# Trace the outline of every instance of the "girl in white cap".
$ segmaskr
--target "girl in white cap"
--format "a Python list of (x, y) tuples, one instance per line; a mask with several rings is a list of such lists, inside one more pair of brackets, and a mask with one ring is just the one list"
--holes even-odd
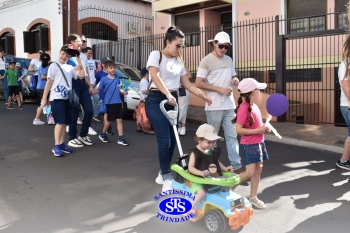
[(240, 96), (238, 100), (238, 105), (235, 111), (237, 116), (231, 121), (236, 124), (237, 133), (241, 135), (240, 143), (244, 162), (246, 167), (245, 172), (239, 174), (242, 182), (249, 179), (251, 180), (250, 189), (250, 203), (257, 208), (262, 209), (266, 208), (265, 203), (257, 198), (257, 192), (259, 184), (263, 161), (268, 159), (268, 155), (264, 141), (264, 135), (265, 131), (270, 132), (270, 129), (263, 124), (261, 113), (258, 107), (255, 103), (259, 97), (261, 89), (265, 89), (268, 85), (265, 83), (260, 83), (252, 78), (246, 78), (241, 81), (238, 86), (238, 91), (240, 92)]
[[(214, 127), (208, 124), (202, 124), (197, 130), (195, 140), (199, 143), (195, 148), (191, 150), (191, 153), (189, 161), (188, 170), (191, 174), (202, 177), (210, 176), (213, 177), (217, 177), (222, 176), (222, 171), (234, 171), (232, 166), (225, 167), (219, 160), (221, 150), (218, 147), (213, 150), (216, 140), (224, 140), (222, 137), (218, 136)], [(197, 203), (198, 203), (204, 199), (206, 195), (206, 191), (211, 185), (202, 185), (191, 181), (191, 192), (197, 196), (193, 202), (193, 207), (192, 212), (198, 216), (190, 221), (198, 221), (201, 217), (202, 214), (200, 210), (196, 208)]]

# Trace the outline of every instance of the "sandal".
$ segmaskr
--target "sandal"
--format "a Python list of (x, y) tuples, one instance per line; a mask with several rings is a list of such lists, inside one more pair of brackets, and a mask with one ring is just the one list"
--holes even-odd
[(266, 207), (265, 203), (259, 199), (258, 200), (257, 196), (256, 196), (252, 198), (249, 198), (250, 203), (255, 207), (259, 209), (265, 209)]

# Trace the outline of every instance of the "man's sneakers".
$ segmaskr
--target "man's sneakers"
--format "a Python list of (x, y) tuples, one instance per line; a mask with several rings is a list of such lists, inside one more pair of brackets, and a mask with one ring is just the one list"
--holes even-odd
[(129, 144), (125, 139), (124, 137), (119, 137), (118, 142), (118, 144), (126, 146), (129, 146)]
[(54, 155), (54, 156), (59, 157), (63, 155), (63, 152), (60, 146), (61, 145), (55, 145), (52, 150), (52, 151)]
[(110, 142), (107, 137), (107, 134), (105, 133), (101, 133), (99, 136), (99, 138), (102, 142), (107, 143), (109, 143)]
[(89, 126), (88, 133), (90, 135), (97, 135), (97, 132), (90, 127)]
[(349, 170), (350, 170), (350, 165), (349, 161), (347, 161), (343, 163), (339, 160), (336, 164), (336, 166), (342, 169)]
[(92, 119), (97, 122), (101, 123), (102, 121), (99, 116), (93, 116)]
[(46, 123), (44, 122), (39, 119), (35, 118), (33, 121), (33, 125), (43, 125)]
[(74, 139), (73, 139), (68, 142), (68, 146), (79, 148), (83, 147), (84, 146), (80, 140), (76, 138)]
[(90, 145), (88, 146), (92, 145), (92, 142), (89, 136), (81, 137), (80, 135), (78, 138), (79, 141), (86, 145)]
[(161, 172), (159, 172), (157, 178), (156, 177), (155, 181), (157, 184), (161, 184), (162, 185), (164, 181), (163, 182), (163, 178)]

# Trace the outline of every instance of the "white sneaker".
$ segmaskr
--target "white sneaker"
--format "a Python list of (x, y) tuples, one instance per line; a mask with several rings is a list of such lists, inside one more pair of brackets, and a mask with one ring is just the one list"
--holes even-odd
[(179, 135), (184, 136), (186, 133), (186, 127), (181, 127), (183, 128), (179, 128)]
[(55, 123), (54, 118), (50, 115), (48, 118), (48, 124), (50, 125), (54, 125)]
[(89, 126), (88, 134), (91, 135), (97, 135), (97, 132), (90, 127)]
[(163, 182), (162, 192), (169, 190), (172, 190), (173, 189), (171, 185), (172, 185), (172, 183), (173, 179), (168, 179), (164, 181)]
[(68, 146), (75, 147), (80, 148), (78, 147), (82, 147), (84, 146), (80, 140), (76, 138), (74, 139), (73, 139), (68, 142)]
[(89, 137), (89, 136), (82, 137), (80, 136), (79, 135), (78, 139), (80, 142), (86, 145), (90, 145), (88, 146), (92, 145), (92, 142), (90, 138)]
[(33, 121), (33, 125), (43, 125), (46, 123), (44, 122), (39, 119), (34, 119)]
[(162, 185), (164, 181), (163, 180), (163, 176), (162, 178), (161, 172), (159, 172), (157, 178), (155, 180), (156, 183)]

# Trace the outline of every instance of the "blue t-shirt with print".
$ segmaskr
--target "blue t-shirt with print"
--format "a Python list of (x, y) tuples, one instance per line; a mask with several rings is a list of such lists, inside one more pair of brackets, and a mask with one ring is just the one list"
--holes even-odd
[(105, 94), (104, 101), (105, 104), (113, 104), (122, 103), (120, 96), (120, 86), (121, 82), (119, 78), (115, 77), (114, 79), (111, 79), (106, 76), (100, 80), (100, 81), (98, 89), (104, 94)]
[(46, 84), (46, 80), (44, 80), (42, 79), (42, 75), (47, 75), (49, 66), (48, 66), (44, 68), (41, 65), (38, 69), (38, 78), (37, 89), (44, 89)]

